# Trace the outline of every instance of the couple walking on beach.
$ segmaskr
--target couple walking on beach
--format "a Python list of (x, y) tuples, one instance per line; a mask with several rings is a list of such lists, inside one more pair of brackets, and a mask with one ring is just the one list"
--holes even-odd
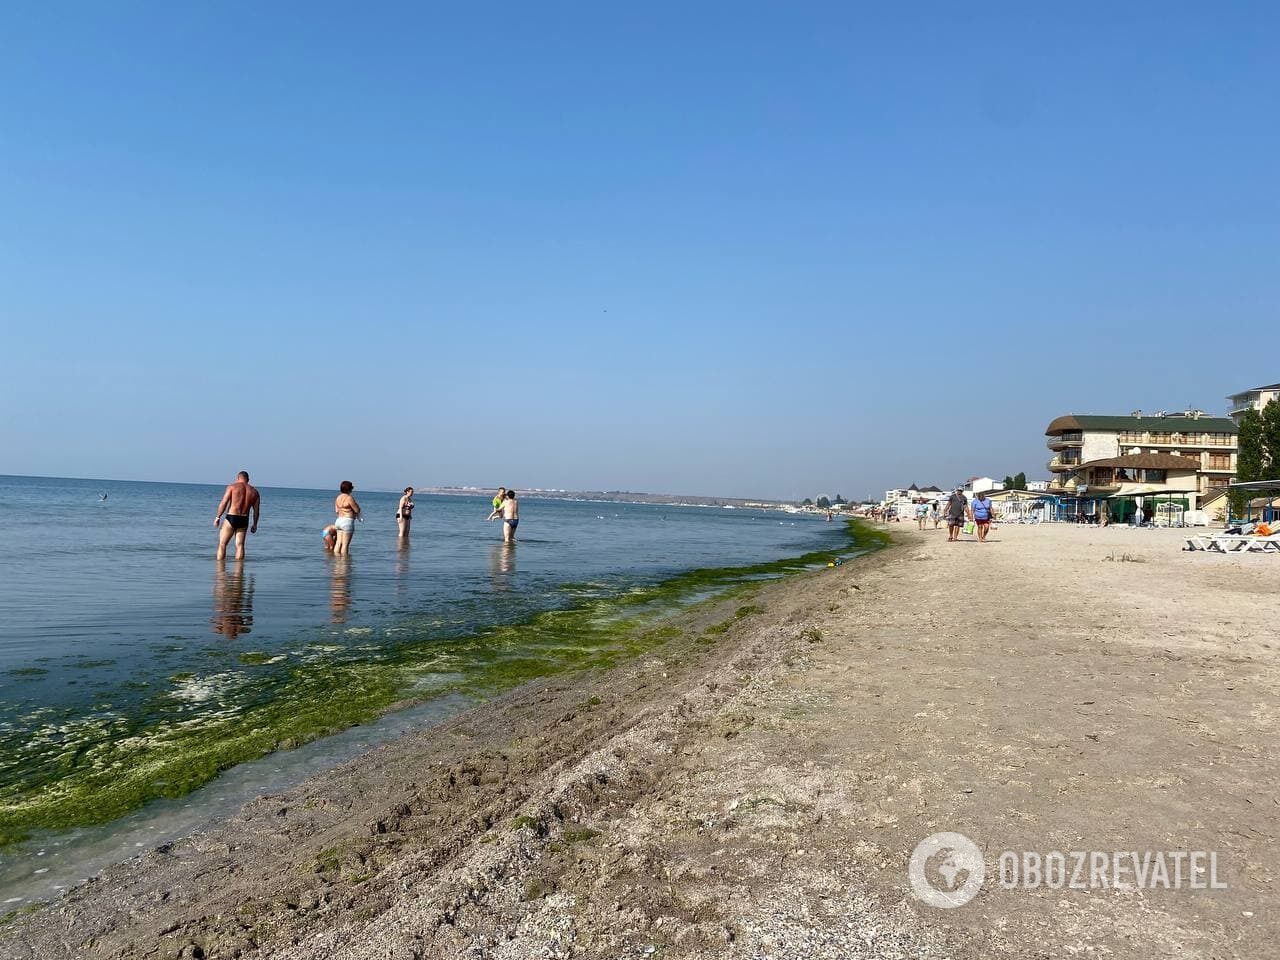
[(501, 516), (503, 524), (503, 542), (512, 544), (516, 538), (515, 534), (519, 521), (519, 509), (516, 491), (501, 486), (491, 502), (493, 509), (487, 520), (491, 521)]
[(964, 495), (962, 488), (957, 487), (948, 499), (945, 509), (948, 531), (948, 542), (957, 542), (966, 517), (974, 522), (979, 542), (985, 544), (993, 516), (993, 504), (986, 492), (976, 493), (971, 505)]

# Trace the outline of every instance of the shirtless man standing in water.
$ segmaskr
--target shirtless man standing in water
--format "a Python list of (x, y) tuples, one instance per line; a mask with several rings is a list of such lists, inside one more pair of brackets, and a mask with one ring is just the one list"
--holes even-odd
[[(227, 486), (214, 519), (214, 527), (220, 527), (216, 559), (221, 560), (225, 559), (227, 546), (232, 536), (236, 538), (236, 560), (243, 560), (245, 553), (246, 532), (255, 533), (260, 517), (260, 495), (256, 488), (250, 485), (248, 472), (240, 471), (235, 482)], [(252, 524), (250, 525), (250, 511), (252, 511)]]
[(516, 531), (519, 521), (519, 511), (516, 492), (512, 490), (507, 490), (501, 508), (501, 512), (503, 520), (503, 538), (505, 543), (513, 543), (516, 539)]

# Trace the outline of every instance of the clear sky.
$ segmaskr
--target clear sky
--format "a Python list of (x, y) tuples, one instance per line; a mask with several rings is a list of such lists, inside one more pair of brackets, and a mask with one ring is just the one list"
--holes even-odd
[(1200, 406), (1221, 414), (1226, 393), (1280, 379), (1276, 308), (1280, 285), (1280, 63), (1274, 48), (1280, 16), (1270, 4), (1040, 4), (658, 3), (125, 3), (5, 4), (0, 16), (0, 322), (4, 330), (0, 472), (219, 482), (243, 466), (265, 485), (473, 483), (795, 497), (825, 493), (857, 497), (909, 482), (946, 484), (973, 474), (1046, 476), (1043, 428), (1054, 415)]

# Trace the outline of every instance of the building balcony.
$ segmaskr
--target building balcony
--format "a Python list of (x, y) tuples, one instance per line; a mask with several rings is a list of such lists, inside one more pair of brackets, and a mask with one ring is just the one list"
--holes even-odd
[(1051, 472), (1058, 473), (1069, 473), (1079, 468), (1082, 459), (1077, 455), (1072, 457), (1055, 456), (1047, 462), (1046, 466)]
[(1072, 448), (1078, 448), (1082, 446), (1083, 442), (1082, 434), (1076, 433), (1065, 433), (1048, 437), (1046, 441), (1046, 446), (1051, 450), (1055, 451)]

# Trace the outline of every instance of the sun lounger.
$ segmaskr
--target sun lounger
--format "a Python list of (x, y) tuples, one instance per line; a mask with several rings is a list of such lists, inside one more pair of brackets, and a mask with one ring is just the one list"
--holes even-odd
[(1209, 552), (1231, 553), (1240, 551), (1251, 538), (1244, 535), (1218, 535), (1208, 539), (1205, 550)]
[(1184, 538), (1185, 550), (1221, 553), (1280, 552), (1280, 534), (1264, 537), (1236, 534), (1220, 534), (1212, 537), (1196, 536)]
[(1240, 552), (1280, 552), (1280, 533), (1271, 536), (1261, 537), (1253, 536), (1244, 538), (1245, 542), (1240, 548)]

